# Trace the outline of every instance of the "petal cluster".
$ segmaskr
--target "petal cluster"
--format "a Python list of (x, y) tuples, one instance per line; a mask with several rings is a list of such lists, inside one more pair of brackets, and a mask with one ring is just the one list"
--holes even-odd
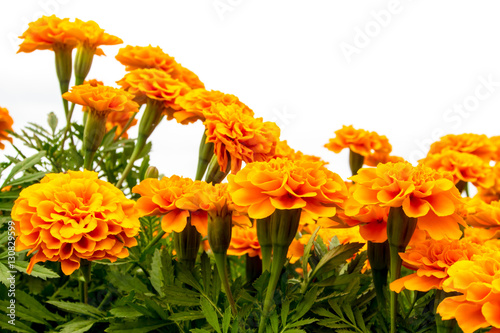
[(433, 239), (441, 239), (447, 237), (457, 239), (462, 235), (459, 226), (463, 221), (456, 213), (456, 205), (461, 203), (462, 199), (450, 175), (440, 173), (424, 165), (413, 166), (407, 162), (379, 164), (376, 168), (364, 168), (359, 170), (358, 174), (349, 178), (356, 183), (352, 197), (362, 205), (378, 205), (384, 207), (402, 207), (407, 217), (418, 218), (417, 226), (421, 229), (427, 231)]
[(298, 160), (294, 161), (278, 158), (265, 162), (256, 162), (248, 164), (239, 172), (228, 177), (230, 194), (233, 202), (239, 205), (248, 207), (248, 214), (250, 218), (261, 219), (271, 215), (277, 209), (284, 210), (301, 208), (316, 217), (336, 215), (336, 208), (343, 203), (347, 195), (347, 189), (343, 180), (336, 174), (325, 168), (322, 163)]
[(497, 148), (486, 135), (471, 134), (470, 133), (456, 135), (452, 134), (444, 136), (438, 141), (431, 145), (428, 155), (440, 153), (446, 150), (451, 150), (475, 155), (488, 162), (495, 156)]
[(106, 45), (115, 45), (123, 43), (121, 39), (115, 36), (109, 34), (104, 31), (96, 22), (92, 21), (88, 21), (86, 22), (75, 18), (75, 22), (71, 24), (71, 32), (78, 38), (79, 42), (82, 46), (95, 51), (95, 55), (104, 55), (104, 52), (97, 46)]
[(392, 150), (392, 146), (390, 145), (388, 140), (385, 136), (377, 134), (376, 132), (371, 132), (361, 129), (355, 129), (352, 125), (348, 126), (344, 126), (339, 130), (335, 131), (336, 136), (328, 141), (330, 142), (325, 145), (326, 148), (336, 153), (338, 153), (344, 149), (347, 148), (356, 153), (365, 157), (375, 153), (389, 154)]
[(101, 85), (93, 86), (90, 84), (85, 84), (72, 87), (70, 91), (63, 94), (63, 98), (73, 103), (85, 106), (96, 112), (107, 113), (114, 111), (125, 112), (137, 112), (139, 105), (133, 101), (134, 95), (131, 94), (121, 89)]
[(90, 171), (69, 171), (63, 174), (48, 174), (40, 182), (23, 190), (16, 201), (12, 211), (12, 217), (16, 224), (17, 237), (16, 244), (18, 250), (30, 249), (29, 254), (34, 253), (27, 270), (29, 274), (37, 262), (54, 261), (60, 261), (63, 272), (68, 275), (80, 267), (80, 259), (93, 260), (107, 259), (114, 261), (118, 258), (128, 257), (128, 247), (136, 246), (137, 240), (133, 237), (137, 236), (140, 227), (138, 212), (135, 207), (135, 202), (126, 198), (122, 192), (110, 183), (98, 179), (97, 173)]
[(225, 105), (221, 103), (216, 103), (211, 108), (210, 114), (206, 114), (206, 119), (204, 123), (206, 130), (207, 142), (214, 142), (214, 151), (222, 172), (226, 171), (230, 159), (231, 167), (231, 172), (238, 172), (241, 168), (242, 162), (248, 163), (260, 161), (266, 161), (270, 159), (274, 156), (277, 142), (279, 141), (280, 130), (276, 124), (272, 122), (264, 122), (262, 118), (255, 118), (247, 113), (244, 109), (236, 104)]

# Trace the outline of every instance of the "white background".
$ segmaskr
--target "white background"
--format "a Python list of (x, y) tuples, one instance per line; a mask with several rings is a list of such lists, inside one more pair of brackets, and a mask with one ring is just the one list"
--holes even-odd
[[(54, 65), (54, 55), (50, 50), (16, 54), (19, 36), (27, 29), (27, 23), (43, 15), (94, 20), (107, 32), (124, 39), (123, 45), (102, 47), (107, 57), (96, 57), (88, 78), (96, 78), (111, 86), (125, 74), (124, 67), (114, 59), (119, 48), (126, 45), (159, 46), (183, 65), (197, 73), (207, 88), (234, 94), (253, 109), (258, 117), (277, 122), (290, 146), (305, 153), (317, 155), (330, 162), (330, 168), (345, 178), (349, 175), (346, 152), (336, 155), (322, 147), (344, 124), (385, 134), (393, 144), (393, 153), (414, 162), (425, 154), (431, 142), (448, 133), (476, 133), (500, 136), (500, 1), (419, 0), (381, 1), (301, 1), (281, 0), (259, 1), (242, 0), (164, 1), (25, 0), (0, 2), (0, 106), (8, 108), (14, 120), (14, 130), (20, 130), (29, 120), (45, 124), (48, 112), (53, 111), (60, 117), (60, 126), (64, 126), (62, 106)], [(151, 161), (166, 175), (176, 174), (194, 177), (198, 145), (204, 128), (200, 123), (185, 126), (164, 120), (152, 137), (154, 148)], [(75, 120), (82, 116), (75, 110)]]

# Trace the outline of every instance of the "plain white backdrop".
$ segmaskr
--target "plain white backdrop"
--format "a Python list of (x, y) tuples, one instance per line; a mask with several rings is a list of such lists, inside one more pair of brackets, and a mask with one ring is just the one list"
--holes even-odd
[[(500, 134), (500, 2), (493, 0), (477, 2), (458, 0), (433, 1), (429, 0), (313, 1), (274, 0), (268, 1), (233, 0), (161, 1), (25, 0), (0, 2), (0, 106), (8, 108), (14, 120), (14, 130), (19, 130), (29, 121), (45, 124), (48, 112), (53, 111), (60, 117), (59, 127), (64, 125), (62, 105), (51, 50), (16, 54), (19, 37), (26, 29), (28, 23), (43, 15), (94, 20), (107, 32), (124, 39), (123, 45), (103, 47), (106, 57), (96, 57), (88, 78), (96, 78), (111, 86), (125, 74), (124, 67), (114, 59), (119, 48), (126, 45), (159, 46), (183, 65), (197, 73), (207, 88), (234, 94), (255, 111), (256, 116), (276, 122), (281, 128), (281, 136), (294, 148), (330, 161), (330, 169), (345, 177), (349, 177), (347, 152), (336, 155), (322, 147), (343, 124), (378, 132), (388, 137), (393, 146), (393, 153), (414, 162), (424, 156), (431, 142), (446, 134), (475, 133), (491, 136)], [(196, 169), (197, 151), (203, 128), (201, 123), (185, 126), (165, 120), (153, 135), (152, 163), (166, 175), (176, 174), (193, 177)], [(75, 120), (82, 116), (75, 110)], [(14, 154), (10, 148), (4, 152)]]

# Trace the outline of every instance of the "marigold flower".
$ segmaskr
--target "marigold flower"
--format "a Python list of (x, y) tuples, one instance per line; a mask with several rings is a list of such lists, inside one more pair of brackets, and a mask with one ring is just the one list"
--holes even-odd
[(348, 126), (344, 126), (339, 130), (335, 131), (336, 137), (329, 140), (329, 143), (325, 144), (326, 148), (336, 153), (338, 153), (347, 147), (352, 151), (362, 156), (368, 156), (376, 152), (388, 154), (391, 152), (392, 148), (387, 138), (379, 135), (375, 132), (371, 132), (361, 129), (354, 129), (352, 125)]
[(441, 239), (446, 237), (458, 239), (462, 234), (458, 224), (464, 224), (463, 220), (455, 213), (456, 205), (460, 203), (462, 199), (450, 175), (437, 172), (426, 166), (422, 165), (414, 167), (407, 162), (380, 164), (375, 168), (364, 168), (359, 170), (358, 174), (349, 178), (357, 184), (353, 192), (353, 198), (362, 205), (378, 205), (382, 207), (401, 207), (408, 218), (418, 218), (417, 226), (421, 229), (426, 230), (433, 239)]
[(366, 205), (359, 208), (357, 203), (353, 205), (353, 200), (350, 196), (344, 206), (345, 210), (339, 216), (344, 223), (351, 227), (355, 226), (359, 226), (359, 233), (364, 240), (376, 243), (384, 243), (387, 239), (387, 221), (390, 207), (381, 207), (377, 205)]
[(129, 112), (137, 112), (139, 105), (133, 101), (134, 96), (131, 94), (123, 90), (107, 86), (93, 86), (89, 84), (86, 84), (72, 87), (70, 92), (63, 94), (63, 98), (73, 103), (89, 107), (91, 111), (102, 112), (107, 114), (112, 111)]
[(236, 104), (232, 104), (227, 106), (221, 103), (217, 103), (212, 106), (211, 114), (206, 114), (206, 119), (204, 123), (206, 129), (207, 143), (210, 142), (214, 143), (214, 150), (221, 172), (228, 171), (227, 166), (230, 159), (232, 173), (238, 172), (241, 168), (242, 162), (247, 163), (265, 161), (271, 159), (274, 155), (280, 131), (276, 124), (272, 122), (264, 122), (262, 118), (254, 118), (248, 114), (244, 113), (243, 109)]
[(252, 227), (238, 226), (233, 226), (232, 233), (231, 242), (227, 252), (228, 255), (241, 256), (247, 254), (251, 257), (257, 256), (261, 257), (261, 249), (258, 240), (257, 236), (256, 223), (254, 223)]
[(364, 163), (365, 165), (375, 167), (380, 163), (384, 164), (390, 162), (395, 163), (399, 162), (403, 162), (405, 161), (402, 157), (391, 155), (385, 152), (374, 152), (374, 153), (364, 157)]
[(13, 131), (12, 127), (13, 123), (13, 120), (9, 114), (8, 110), (6, 108), (0, 107), (0, 150), (5, 148), (5, 146), (1, 141), (6, 140), (12, 143), (12, 139), (7, 131)]
[(84, 84), (88, 84), (92, 86), (93, 87), (102, 86), (104, 85), (103, 81), (100, 81), (96, 79), (89, 79), (91, 80), (86, 80), (82, 83)]
[(237, 205), (248, 207), (248, 214), (250, 218), (263, 219), (273, 214), (276, 209), (283, 210), (289, 210), (301, 208), (317, 217), (335, 215), (337, 207), (343, 203), (347, 195), (347, 189), (343, 180), (336, 174), (328, 170), (319, 162), (302, 161), (300, 160), (294, 161), (278, 158), (265, 162), (256, 162), (247, 164), (241, 171), (228, 177), (229, 184), (228, 188), (232, 199)]
[(500, 329), (500, 301), (498, 296), (500, 293), (500, 255), (497, 248), (497, 250), (478, 255), (471, 260), (463, 260), (455, 263), (448, 270), (449, 277), (443, 284), (443, 289), (447, 292), (457, 292), (462, 294), (462, 295), (445, 298), (438, 306), (437, 311), (444, 320), (456, 319), (459, 326), (465, 333), (471, 333), (481, 328), (485, 328), (489, 326)]
[(194, 89), (184, 95), (177, 98), (176, 103), (180, 106), (180, 110), (172, 114), (179, 123), (186, 124), (195, 122), (198, 120), (205, 121), (205, 114), (210, 113), (214, 104), (219, 103), (227, 106), (233, 104), (235, 104), (241, 108), (241, 112), (248, 115), (253, 116), (254, 112), (239, 100), (236, 96), (229, 94), (225, 94), (219, 91), (213, 90), (209, 91), (202, 88)]
[(53, 15), (49, 17), (44, 16), (33, 22), (29, 23), (29, 27), (19, 38), (23, 39), (23, 40), (17, 53), (24, 52), (29, 53), (35, 50), (55, 50), (63, 48), (73, 49), (79, 42), (77, 37), (73, 28), (74, 23), (69, 22), (69, 18), (61, 19)]
[(455, 263), (461, 260), (470, 260), (474, 255), (482, 253), (481, 246), (467, 238), (457, 240), (435, 240), (429, 239), (419, 243), (414, 243), (411, 248), (404, 253), (399, 254), (403, 261), (403, 265), (411, 269), (417, 271), (390, 284), (390, 289), (399, 293), (405, 288), (411, 290), (416, 290), (426, 292), (432, 289), (442, 289), (443, 282), (448, 278), (448, 269)]
[(487, 188), (492, 186), (494, 182), (493, 176), (491, 172), (491, 168), (488, 162), (475, 155), (452, 150), (445, 150), (440, 153), (431, 154), (418, 162), (440, 172), (449, 172), (452, 174), (455, 184), (461, 181), (466, 182), (470, 182), (476, 186), (479, 186)]
[[(164, 112), (169, 108), (179, 111), (180, 107), (176, 103), (176, 98), (183, 95), (191, 89), (186, 84), (174, 79), (168, 73), (155, 69), (136, 69), (126, 74), (121, 80), (117, 82), (122, 88), (135, 96), (135, 100), (140, 104), (146, 103), (148, 98), (162, 103), (162, 111)], [(170, 115), (168, 119), (173, 119)]]
[(104, 32), (104, 29), (101, 29), (97, 23), (93, 21), (88, 21), (86, 22), (75, 18), (75, 21), (72, 25), (72, 29), (73, 34), (77, 37), (81, 46), (88, 49), (94, 53), (99, 56), (104, 55), (104, 52), (98, 46), (105, 45), (115, 45), (123, 43), (121, 39), (117, 37)]
[(468, 201), (467, 201), (464, 207), (467, 213), (466, 220), (467, 224), (473, 227), (489, 229), (493, 232), (500, 231), (500, 201), (493, 201), (489, 203), (489, 204), (477, 198), (474, 198)]
[(127, 46), (119, 50), (116, 58), (121, 64), (125, 65), (127, 71), (132, 71), (136, 69), (152, 68), (160, 70), (170, 74), (175, 68), (177, 64), (174, 58), (163, 52), (163, 50), (159, 47), (153, 47), (150, 45), (145, 47), (139, 46), (133, 46), (127, 45)]
[(108, 259), (113, 262), (118, 258), (124, 258), (128, 256), (127, 247), (135, 246), (137, 242), (135, 238), (140, 228), (139, 217), (134, 201), (127, 199), (121, 191), (109, 183), (98, 179), (97, 173), (89, 171), (69, 171), (63, 174), (47, 174), (39, 183), (26, 188), (21, 193), (12, 210), (12, 217), (16, 224), (16, 230), (18, 234), (16, 246), (18, 251), (30, 248), (29, 254), (35, 253), (31, 260), (26, 272), (30, 273), (37, 262), (54, 261), (60, 261), (62, 270), (67, 276), (79, 268), (81, 259), (92, 260)]
[(173, 77), (186, 84), (192, 89), (205, 88), (204, 84), (195, 73), (179, 64), (177, 64), (176, 68), (172, 75), (173, 75)]
[(491, 143), (495, 146), (496, 150), (494, 155), (493, 156), (492, 160), (497, 162), (500, 161), (500, 136), (494, 136), (489, 138)]
[(478, 156), (488, 163), (493, 157), (496, 152), (496, 148), (486, 135), (470, 134), (462, 134), (458, 135), (451, 134), (444, 136), (438, 141), (431, 145), (428, 155), (437, 154), (446, 150), (450, 150), (472, 154)]
[(479, 183), (477, 186), (478, 193), (477, 193), (476, 197), (479, 198), (489, 204), (492, 201), (496, 201), (500, 200), (500, 163), (497, 162), (490, 170), (491, 173), (488, 177), (493, 178), (493, 182), (492, 186), (486, 187), (482, 187)]

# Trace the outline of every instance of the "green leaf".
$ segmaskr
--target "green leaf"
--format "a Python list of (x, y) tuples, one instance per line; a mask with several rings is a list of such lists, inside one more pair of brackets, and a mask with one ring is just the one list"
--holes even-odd
[(44, 151), (40, 151), (40, 152), (30, 157), (25, 159), (22, 161), (15, 164), (8, 176), (6, 178), (2, 186), (0, 187), (2, 188), (9, 184), (10, 180), (17, 174), (32, 167), (40, 162), (43, 157), (45, 156), (46, 152)]
[(64, 318), (56, 314), (50, 312), (45, 306), (40, 303), (33, 297), (25, 292), (21, 290), (16, 290), (16, 300), (28, 309), (32, 315), (36, 316), (41, 319), (52, 321), (64, 321)]
[(67, 312), (74, 313), (81, 315), (87, 315), (93, 317), (104, 317), (105, 314), (96, 308), (87, 304), (81, 303), (75, 303), (60, 301), (52, 301), (48, 300), (47, 303), (51, 304)]
[[(17, 318), (30, 322), (42, 324), (49, 324), (43, 319), (41, 319), (34, 316), (30, 313), (30, 311), (23, 306), (16, 302), (15, 305), (15, 314)], [(8, 306), (12, 305), (11, 304), (8, 300), (3, 300), (5, 301), (0, 301), (0, 307), (2, 310), (5, 309), (8, 311)]]
[(166, 320), (167, 320), (168, 315), (166, 311), (155, 301), (149, 298), (145, 298), (145, 303), (148, 309), (153, 310), (161, 319)]
[[(39, 265), (35, 265), (32, 270), (31, 275), (30, 273), (31, 276), (40, 278), (44, 280), (48, 278), (59, 278), (58, 274), (49, 269)], [(27, 274), (26, 270), (29, 264), (29, 262), (25, 261), (17, 261), (13, 264), (16, 269), (21, 272)]]
[(231, 320), (232, 315), (231, 312), (231, 308), (229, 307), (228, 306), (225, 310), (223, 318), (222, 327), (223, 333), (228, 333), (229, 328)]
[(209, 257), (208, 256), (204, 251), (200, 259), (201, 259), (200, 264), (201, 262), (201, 270), (203, 286), (206, 291), (210, 290), (211, 284), (212, 268)]
[(356, 319), (357, 326), (364, 332), (366, 332), (368, 333), (368, 331), (365, 324), (365, 320), (359, 308), (355, 308), (354, 310), (354, 314)]
[(158, 293), (161, 297), (164, 297), (165, 295), (163, 291), (163, 270), (160, 251), (156, 249), (153, 255), (150, 273), (150, 280), (153, 287)]
[(18, 198), (21, 191), (17, 190), (18, 191), (14, 191), (10, 190), (12, 191), (0, 192), (0, 199), (16, 199)]
[(126, 306), (121, 306), (123, 307), (118, 307), (114, 308), (109, 311), (114, 317), (123, 318), (133, 318), (142, 316), (142, 313), (141, 313), (134, 309), (130, 307)]
[(334, 248), (324, 255), (319, 262), (311, 274), (311, 279), (317, 275), (322, 273), (322, 271), (329, 271), (353, 256), (357, 252), (365, 245), (362, 243), (348, 243)]
[(260, 295), (263, 295), (269, 283), (270, 276), (270, 272), (266, 270), (266, 271), (261, 274), (254, 282), (252, 285), (253, 285), (255, 289), (259, 292)]
[(289, 328), (294, 328), (303, 326), (308, 325), (314, 322), (318, 321), (319, 320), (315, 318), (311, 318), (309, 319), (305, 319), (294, 322), (294, 323), (286, 326)]
[(14, 321), (15, 325), (10, 324), (8, 321), (12, 320), (11, 319), (5, 315), (3, 313), (0, 317), (0, 328), (4, 329), (9, 332), (30, 333), (38, 333), (32, 329), (25, 324), (21, 321), (17, 320), (17, 319)]
[(133, 322), (117, 323), (113, 323), (104, 331), (110, 333), (146, 333), (171, 324), (172, 323), (161, 320), (157, 320), (149, 318), (145, 319), (135, 320)]
[(175, 267), (179, 269), (178, 276), (178, 280), (191, 286), (197, 290), (201, 292), (203, 289), (202, 287), (194, 276), (192, 272), (184, 265), (178, 265), (180, 266)]
[(286, 326), (288, 315), (289, 314), (290, 302), (291, 302), (288, 298), (284, 300), (282, 305), (281, 308), (281, 317), (282, 325), (285, 326)]
[(307, 333), (307, 332), (301, 329), (291, 329), (284, 331), (284, 333)]
[(59, 326), (55, 329), (60, 329), (62, 330), (58, 333), (82, 333), (86, 332), (91, 329), (93, 325), (98, 321), (90, 319), (75, 318), (75, 319), (69, 322)]
[(6, 286), (8, 287), (10, 284), (9, 280), (6, 279), (9, 278), (11, 274), (6, 266), (1, 263), (0, 264), (0, 282), (1, 282)]
[(278, 316), (276, 312), (277, 311), (273, 311), (273, 312), (269, 318), (270, 320), (271, 328), (273, 333), (278, 333), (278, 327), (279, 325)]
[(221, 333), (221, 331), (216, 311), (214, 308), (207, 299), (201, 297), (200, 301), (201, 307), (204, 314), (208, 323), (217, 331), (215, 332)]
[(347, 317), (350, 321), (351, 323), (355, 324), (356, 322), (353, 311), (351, 306), (347, 304), (344, 304), (342, 307), (343, 312), (345, 313)]
[(191, 321), (199, 319), (205, 318), (205, 315), (200, 311), (185, 311), (183, 312), (177, 312), (171, 315), (170, 315), (168, 319), (172, 321)]
[(0, 210), (5, 211), (11, 211), (14, 204), (14, 202), (3, 202), (1, 203), (0, 204)]
[(302, 267), (304, 274), (308, 274), (305, 272), (308, 272), (307, 267), (309, 259), (312, 246), (317, 234), (321, 227), (319, 226), (318, 226), (313, 233), (310, 238), (305, 248), (304, 249), (304, 254), (302, 260)]
[(291, 321), (293, 322), (298, 320), (308, 312), (314, 303), (317, 297), (318, 293), (318, 287), (314, 286), (311, 290), (308, 291), (302, 300), (298, 305), (296, 311), (296, 313), (292, 316)]
[(190, 332), (195, 333), (209, 333), (211, 332), (204, 329), (196, 328), (193, 329), (191, 329)]
[(311, 311), (314, 313), (321, 316), (331, 318), (340, 320), (341, 318), (335, 315), (329, 311), (322, 307), (318, 307)]
[(147, 287), (140, 279), (135, 276), (128, 275), (124, 275), (118, 272), (110, 271), (107, 276), (109, 280), (113, 285), (119, 289), (128, 293), (130, 290), (134, 290), (137, 293), (148, 294), (149, 292)]
[(165, 296), (164, 301), (168, 303), (177, 305), (186, 306), (195, 306), (199, 305), (200, 301), (200, 296), (197, 292), (183, 288), (175, 286), (170, 286), (164, 290)]
[(9, 183), (9, 185), (14, 186), (20, 185), (25, 183), (29, 183), (40, 180), (40, 179), (44, 177), (46, 173), (42, 171), (40, 172), (39, 172), (27, 174)]

